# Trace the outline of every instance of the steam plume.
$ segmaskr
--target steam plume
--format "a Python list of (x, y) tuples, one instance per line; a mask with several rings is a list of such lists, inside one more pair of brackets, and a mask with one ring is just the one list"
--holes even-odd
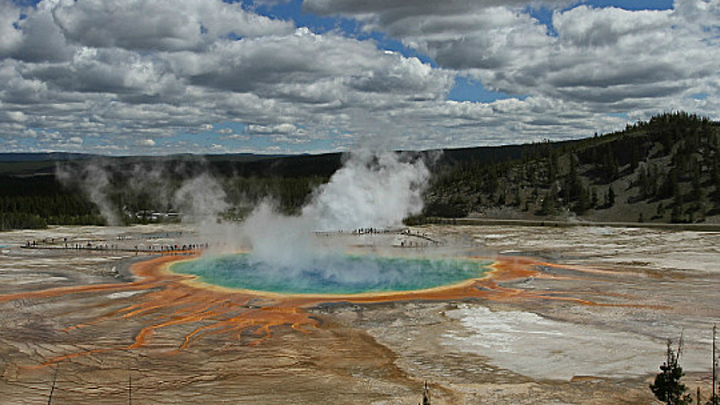
[(218, 216), (227, 210), (228, 206), (225, 192), (217, 181), (206, 172), (187, 181), (175, 192), (173, 200), (175, 204), (184, 214), (183, 221), (187, 220), (194, 223), (203, 223), (214, 222)]
[[(403, 218), (419, 213), (423, 209), (422, 196), (430, 175), (423, 159), (406, 154), (363, 150), (349, 155), (342, 168), (333, 175), (329, 182), (316, 190), (310, 202), (302, 210), (300, 216), (285, 216), (278, 214), (271, 202), (262, 202), (240, 226), (230, 223), (217, 223), (217, 217), (228, 209), (227, 196), (220, 183), (209, 174), (206, 166), (193, 161), (195, 175), (189, 176), (187, 168), (172, 170), (158, 162), (152, 164), (140, 163), (125, 168), (108, 162), (92, 162), (82, 166), (58, 167), (58, 178), (64, 182), (78, 185), (98, 207), (111, 226), (120, 224), (120, 207), (115, 206), (110, 196), (113, 174), (129, 174), (131, 181), (125, 186), (137, 193), (141, 191), (154, 197), (155, 203), (170, 204), (184, 215), (183, 219), (200, 225), (201, 237), (205, 240), (234, 250), (239, 247), (251, 248), (254, 259), (287, 268), (297, 265), (304, 261), (313, 261), (332, 253), (319, 247), (312, 233), (318, 231), (350, 231), (361, 228), (390, 229), (401, 226)], [(178, 185), (177, 178), (189, 179)]]
[[(182, 220), (200, 224), (215, 222), (216, 218), (228, 208), (225, 192), (220, 184), (208, 172), (208, 168), (203, 160), (193, 159), (181, 162), (176, 166), (164, 164), (163, 160), (148, 162), (140, 162), (127, 166), (119, 162), (102, 159), (98, 159), (73, 165), (69, 164), (59, 165), (56, 170), (56, 177), (63, 185), (79, 188), (98, 208), (108, 225), (121, 225), (121, 213), (123, 209), (111, 195), (127, 192), (147, 197), (146, 206), (139, 208), (148, 209), (179, 209), (184, 216)], [(110, 184), (113, 178), (120, 179), (118, 184)], [(177, 179), (187, 179), (178, 184)]]
[(421, 159), (412, 160), (405, 156), (390, 152), (380, 153), (373, 153), (369, 151), (361, 151), (351, 155), (343, 167), (332, 176), (329, 183), (321, 187), (314, 201), (303, 210), (303, 215), (314, 219), (317, 229), (323, 231), (350, 230), (367, 227), (384, 228), (399, 227), (406, 216), (419, 213), (423, 209), (422, 193), (429, 178), (429, 171)]
[(58, 166), (56, 169), (56, 178), (64, 184), (77, 185), (98, 208), (101, 214), (105, 219), (108, 225), (115, 226), (120, 225), (121, 221), (117, 209), (111, 201), (109, 197), (110, 189), (110, 176), (101, 161), (97, 160), (75, 168), (68, 166)]
[(429, 178), (429, 171), (422, 159), (413, 159), (408, 156), (390, 152), (378, 153), (364, 151), (350, 155), (344, 166), (333, 175), (328, 183), (318, 189), (311, 203), (305, 206), (300, 217), (287, 217), (276, 214), (269, 203), (261, 204), (242, 225), (241, 233), (243, 241), (251, 247), (253, 256), (256, 260), (284, 267), (299, 265), (304, 261), (313, 261), (328, 253), (320, 250), (311, 236), (313, 231), (349, 231), (361, 228), (389, 229), (400, 226), (403, 218), (420, 212), (423, 208), (422, 195)]

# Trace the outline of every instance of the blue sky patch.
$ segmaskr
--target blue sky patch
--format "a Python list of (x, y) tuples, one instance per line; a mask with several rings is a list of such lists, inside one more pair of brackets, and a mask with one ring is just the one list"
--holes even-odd
[(513, 96), (500, 92), (496, 92), (488, 90), (478, 81), (461, 76), (457, 76), (455, 79), (455, 84), (454, 86), (448, 95), (448, 100), (461, 101), (466, 101), (488, 103), (496, 100), (503, 99), (512, 98)]

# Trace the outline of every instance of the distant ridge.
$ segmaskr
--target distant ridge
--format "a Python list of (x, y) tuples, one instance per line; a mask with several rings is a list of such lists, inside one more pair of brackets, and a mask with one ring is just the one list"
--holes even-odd
[[(275, 154), (271, 155), (247, 153), (212, 154), (206, 155), (198, 154), (146, 155), (111, 156), (64, 152), (40, 152), (36, 153), (0, 153), (0, 175), (34, 175), (55, 173), (56, 163), (67, 162), (78, 164), (85, 161), (99, 160), (117, 165), (119, 169), (124, 166), (151, 162), (169, 164), (184, 162), (193, 166), (193, 162), (205, 162), (216, 172), (226, 175), (236, 174), (242, 176), (264, 176), (268, 175), (278, 177), (329, 176), (341, 167), (344, 153), (340, 152), (315, 154)], [(395, 151), (399, 153), (408, 153), (414, 155), (424, 155), (437, 166), (454, 165), (472, 161), (485, 164), (501, 162), (520, 158), (527, 145), (504, 145), (418, 151)]]
[(125, 159), (168, 159), (188, 157), (203, 157), (212, 160), (222, 160), (226, 159), (233, 160), (253, 160), (272, 159), (288, 157), (296, 155), (274, 154), (270, 155), (247, 153), (237, 153), (202, 155), (197, 155), (188, 153), (167, 155), (144, 155), (110, 156), (84, 153), (64, 152), (13, 152), (11, 153), (0, 153), (0, 162), (26, 162), (49, 161), (61, 161), (91, 159), (116, 159), (120, 160)]
[(75, 160), (96, 158), (100, 156), (96, 155), (79, 153), (59, 152), (39, 152), (35, 153), (0, 153), (0, 162), (26, 162), (49, 161), (60, 161)]
[[(320, 153), (282, 154), (231, 153), (219, 154), (201, 154), (183, 153), (164, 155), (104, 155), (69, 152), (13, 152), (11, 153), (0, 153), (0, 162), (52, 162), (76, 160), (99, 159), (122, 162), (134, 161), (162, 161), (190, 159), (205, 159), (210, 162), (254, 162), (266, 160), (283, 160), (296, 161), (339, 158), (344, 152)], [(510, 159), (519, 159), (526, 145), (502, 145), (500, 146), (488, 146), (436, 149), (417, 151), (395, 151), (399, 153), (406, 153), (428, 155), (439, 153), (440, 160), (446, 163), (455, 163), (470, 160), (486, 162), (498, 162)], [(569, 142), (557, 142), (552, 145), (561, 145)]]

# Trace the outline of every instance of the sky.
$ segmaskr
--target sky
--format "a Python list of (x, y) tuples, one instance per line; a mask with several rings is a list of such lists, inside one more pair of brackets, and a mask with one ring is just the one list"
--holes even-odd
[(665, 112), (683, 110), (718, 120), (720, 114), (720, 0), (584, 0), (245, 0), (237, 2), (213, 0), (0, 0), (0, 152), (68, 151), (108, 155), (195, 153), (243, 153), (286, 154), (349, 151), (361, 148), (413, 150), (526, 143), (581, 138), (623, 129), (625, 125)]

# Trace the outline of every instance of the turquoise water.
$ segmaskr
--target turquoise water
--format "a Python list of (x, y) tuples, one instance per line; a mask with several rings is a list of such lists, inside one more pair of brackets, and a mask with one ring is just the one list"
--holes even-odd
[(225, 287), (286, 294), (355, 294), (359, 293), (422, 290), (440, 286), (456, 284), (463, 281), (480, 277), (487, 269), (487, 263), (466, 259), (441, 259), (395, 258), (372, 256), (335, 256), (312, 259), (290, 266), (278, 266), (255, 260), (250, 254), (238, 254), (199, 259), (174, 264), (171, 268), (176, 273), (198, 275), (201, 282)]

